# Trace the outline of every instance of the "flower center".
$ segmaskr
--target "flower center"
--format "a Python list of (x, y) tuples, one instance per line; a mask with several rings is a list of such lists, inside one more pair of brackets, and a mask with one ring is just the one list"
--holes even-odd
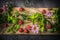
[(36, 30), (36, 27), (34, 27), (34, 30)]

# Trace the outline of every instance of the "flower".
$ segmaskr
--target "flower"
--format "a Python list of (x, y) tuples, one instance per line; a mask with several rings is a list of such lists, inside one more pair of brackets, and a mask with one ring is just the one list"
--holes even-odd
[(8, 9), (7, 5), (5, 5), (2, 7), (3, 11), (6, 11)]
[(48, 17), (52, 17), (53, 15), (53, 13), (49, 11), (49, 13), (48, 11), (45, 15)]
[(52, 23), (55, 24), (57, 22), (54, 20), (52, 20)]
[(35, 33), (39, 33), (39, 28), (36, 24), (32, 26), (32, 32)]

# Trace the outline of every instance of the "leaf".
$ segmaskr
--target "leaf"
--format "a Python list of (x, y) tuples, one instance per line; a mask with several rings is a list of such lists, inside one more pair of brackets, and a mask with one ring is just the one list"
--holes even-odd
[(34, 23), (35, 23), (39, 20), (38, 19), (39, 18), (34, 19)]
[(34, 18), (38, 18), (39, 16), (40, 15), (36, 13), (34, 16)]
[(34, 16), (34, 14), (30, 16), (30, 20), (31, 18), (33, 20), (35, 17)]
[(17, 18), (16, 18), (12, 20), (12, 23), (17, 24), (18, 20)]
[(9, 26), (6, 30), (6, 32), (14, 31), (13, 30), (13, 26)]
[(20, 25), (18, 23), (15, 27), (16, 31), (20, 28)]
[(7, 19), (9, 23), (10, 20), (11, 22), (10, 16), (9, 14)]
[(41, 26), (39, 26), (41, 30), (39, 31), (44, 32), (44, 17), (41, 17), (40, 24), (39, 25)]
[(44, 27), (41, 27), (41, 30), (39, 31), (44, 32)]
[(15, 19), (15, 17), (11, 16), (10, 17), (11, 20)]

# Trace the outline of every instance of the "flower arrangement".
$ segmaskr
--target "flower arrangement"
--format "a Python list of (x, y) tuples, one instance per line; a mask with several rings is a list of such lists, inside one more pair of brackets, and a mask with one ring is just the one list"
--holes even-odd
[[(5, 30), (4, 30), (4, 34), (5, 32), (10, 33), (11, 31), (12, 33), (16, 33), (18, 31), (19, 33), (29, 33), (31, 32), (35, 34), (44, 33), (45, 32), (53, 31), (54, 32), (57, 31), (57, 27), (55, 26), (57, 22), (58, 23), (58, 20), (56, 21), (57, 18), (59, 17), (57, 15), (58, 10), (57, 11), (54, 9), (53, 11), (55, 11), (53, 12), (50, 10), (47, 11), (47, 10), (44, 9), (42, 11), (34, 13), (31, 15), (26, 14), (26, 13), (29, 13), (25, 9), (21, 7), (18, 8), (18, 10), (15, 10), (15, 12), (12, 12), (13, 11), (13, 7), (12, 4), (9, 4), (2, 7), (2, 8), (0, 8), (0, 14), (1, 16), (0, 16), (0, 19), (1, 19), (0, 21), (2, 21), (0, 22), (1, 23), (1, 27), (3, 27)], [(25, 25), (26, 23), (24, 22), (25, 20), (30, 21), (32, 23), (32, 25), (29, 24), (29, 25)], [(24, 12), (25, 14), (23, 14)], [(5, 15), (3, 16), (3, 15)], [(21, 18), (21, 17), (23, 17)], [(26, 13), (25, 12), (26, 12)], [(48, 22), (48, 23), (47, 23)], [(24, 25), (24, 26), (23, 26)], [(8, 27), (7, 27), (8, 26)]]

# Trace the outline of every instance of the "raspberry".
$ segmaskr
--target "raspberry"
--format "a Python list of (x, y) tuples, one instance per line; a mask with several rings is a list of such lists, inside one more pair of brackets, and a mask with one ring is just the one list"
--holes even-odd
[(29, 24), (27, 28), (28, 30), (32, 30), (30, 29), (32, 28)]
[(7, 23), (3, 23), (2, 26), (4, 28), (5, 28), (9, 25)]
[(45, 14), (46, 12), (46, 10), (42, 10), (42, 14)]
[(24, 21), (20, 20), (19, 19), (18, 24), (22, 25), (20, 24), (23, 24), (23, 22)]
[(21, 28), (20, 27), (19, 32), (23, 32), (23, 28)]
[(4, 10), (0, 8), (0, 13), (4, 12), (2, 11)]
[(52, 28), (51, 25), (47, 25), (46, 27), (47, 29), (51, 29)]
[(26, 33), (30, 32), (26, 29), (23, 31)]
[(24, 8), (19, 8), (19, 10), (20, 12), (24, 11)]

